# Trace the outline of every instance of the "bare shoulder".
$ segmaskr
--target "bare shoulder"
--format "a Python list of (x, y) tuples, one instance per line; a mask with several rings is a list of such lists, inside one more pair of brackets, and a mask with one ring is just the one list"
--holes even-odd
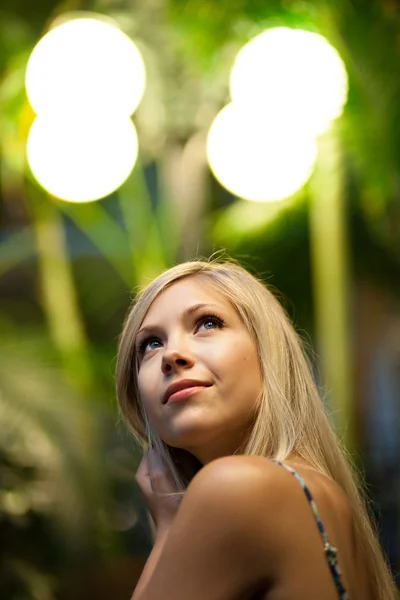
[[(268, 488), (268, 481), (274, 474), (271, 468), (272, 463), (264, 458), (244, 456), (228, 456), (214, 460), (202, 468), (189, 485), (185, 498), (185, 502), (195, 504), (200, 502), (210, 508), (216, 505), (218, 516), (222, 508), (228, 519), (232, 509), (236, 514), (241, 512), (243, 516), (247, 514), (249, 519), (253, 516), (260, 517), (253, 512), (259, 502), (265, 502)], [(248, 526), (248, 519), (241, 521)]]
[[(258, 461), (250, 458), (233, 456), (215, 460), (202, 468), (189, 485), (163, 547), (157, 564), (143, 596), (143, 600), (179, 600), (213, 598), (228, 600), (235, 598), (250, 598), (259, 590), (271, 589), (277, 570), (275, 562), (276, 558), (271, 537), (266, 526), (270, 520), (265, 518), (268, 511), (265, 504), (265, 478), (261, 474)], [(166, 590), (171, 590), (170, 596)]]
[(268, 498), (272, 499), (274, 495), (278, 495), (288, 486), (288, 478), (282, 477), (280, 472), (276, 470), (275, 465), (264, 457), (254, 456), (238, 456), (234, 455), (221, 458), (214, 460), (202, 468), (193, 480), (188, 489), (188, 495), (194, 498), (198, 495), (210, 497), (211, 501), (224, 503), (225, 508), (229, 508), (229, 504), (234, 504), (236, 511), (240, 508), (254, 508), (254, 504), (259, 500), (265, 502)]
[[(253, 484), (253, 489), (258, 491), (248, 501), (268, 544), (269, 555), (274, 557), (274, 571), (275, 579), (288, 582), (293, 586), (293, 597), (298, 597), (298, 593), (294, 590), (296, 581), (305, 588), (313, 581), (313, 588), (318, 598), (318, 593), (325, 598), (336, 597), (332, 579), (323, 550), (323, 541), (310, 503), (302, 486), (292, 473), (283, 467), (263, 457), (235, 457), (240, 460), (236, 462), (238, 477), (244, 482), (243, 487), (249, 489), (251, 481), (259, 481), (259, 486)], [(318, 471), (301, 460), (290, 460), (285, 463), (296, 471), (306, 485), (313, 499), (329, 541), (338, 551), (338, 558), (342, 576), (342, 581), (352, 598), (368, 598), (368, 576), (363, 558), (363, 552), (356, 535), (353, 510), (348, 497), (339, 484), (326, 475)], [(235, 463), (233, 459), (228, 469), (234, 471)], [(287, 589), (287, 596), (291, 597), (292, 590)]]
[[(272, 597), (293, 598), (307, 597), (311, 600), (334, 600), (337, 595), (324, 553), (322, 540), (312, 511), (302, 488), (290, 472), (263, 457), (230, 456), (217, 459), (203, 467), (191, 482), (169, 533), (143, 600), (178, 600), (212, 598), (227, 600), (234, 598), (250, 598), (259, 592)], [(346, 575), (352, 570), (351, 559), (347, 546), (348, 533), (342, 515), (349, 508), (339, 486), (314, 470), (292, 464), (293, 468), (303, 477), (316, 501), (331, 541), (343, 554)], [(358, 588), (349, 577), (344, 577), (351, 597), (358, 598), (365, 597), (350, 593)]]
[[(311, 506), (299, 481), (285, 468), (264, 457), (256, 456), (229, 456), (212, 461), (201, 470), (191, 483), (194, 503), (198, 500), (214, 508), (220, 524), (224, 525), (219, 516), (223, 513), (226, 517), (228, 528), (232, 521), (233, 515), (240, 516), (239, 524), (247, 531), (262, 532), (269, 545), (269, 552), (286, 560), (286, 555), (290, 548), (313, 545), (320, 550), (322, 542)], [(287, 462), (303, 480), (311, 494), (332, 544), (339, 546), (343, 561), (350, 560), (350, 555), (356, 555), (354, 523), (351, 505), (342, 488), (333, 480), (303, 462)]]
[(217, 483), (228, 485), (233, 485), (243, 483), (243, 477), (247, 481), (250, 479), (264, 478), (271, 470), (272, 462), (262, 457), (256, 456), (231, 455), (213, 460), (202, 468), (195, 477), (191, 485), (198, 487), (208, 486)]
[[(247, 502), (257, 501), (257, 495), (249, 495), (249, 491), (260, 493), (263, 502), (267, 501), (271, 503), (278, 501), (281, 510), (285, 508), (293, 509), (293, 501), (305, 495), (301, 487), (290, 472), (265, 457), (255, 456), (227, 456), (213, 461), (201, 469), (194, 479), (191, 485), (198, 492), (212, 493), (216, 500), (221, 493), (221, 499), (237, 501), (238, 497), (223, 498), (226, 491), (235, 492)], [(346, 495), (338, 484), (325, 475), (306, 465), (288, 462), (287, 464), (297, 471), (304, 481), (314, 497), (327, 509), (335, 511), (341, 519), (351, 519), (351, 507)]]
[[(274, 588), (274, 582), (284, 582), (288, 587), (278, 592), (289, 598), (297, 597), (313, 583), (315, 597), (333, 598), (337, 595), (323, 549), (324, 544), (312, 507), (300, 482), (290, 471), (264, 457), (254, 456), (229, 456), (214, 461), (201, 470), (194, 483), (202, 498), (208, 498), (207, 504), (215, 509), (216, 526), (223, 527), (225, 531), (232, 531), (232, 525), (237, 528), (236, 539), (242, 537), (255, 565), (259, 556), (268, 567), (268, 579)], [(367, 576), (357, 543), (352, 507), (347, 495), (335, 481), (301, 461), (286, 462), (303, 480), (312, 496), (330, 543), (337, 548), (343, 583), (351, 593), (350, 598), (366, 597)], [(364, 596), (359, 594), (360, 590), (365, 590)]]
[[(315, 529), (312, 513), (303, 489), (290, 472), (265, 457), (255, 456), (227, 456), (213, 461), (201, 469), (189, 486), (187, 500), (193, 505), (199, 502), (217, 515), (222, 526), (221, 513), (225, 515), (228, 522), (232, 523), (232, 515), (240, 515), (240, 522), (244, 528), (252, 530), (252, 521), (257, 532), (263, 530), (268, 539), (275, 540), (278, 532), (283, 544), (287, 545), (286, 534), (292, 536), (296, 532), (287, 527), (285, 532), (285, 524), (307, 522)], [(303, 478), (322, 514), (334, 528), (351, 526), (351, 508), (343, 491), (334, 481), (310, 468), (293, 466), (299, 475)]]

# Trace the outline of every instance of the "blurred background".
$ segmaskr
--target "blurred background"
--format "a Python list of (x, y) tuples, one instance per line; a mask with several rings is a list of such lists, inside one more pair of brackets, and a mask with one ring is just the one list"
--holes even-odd
[(324, 400), (335, 428), (366, 480), (384, 549), (396, 577), (400, 567), (400, 4), (394, 0), (240, 0), (131, 0), (0, 1), (0, 597), (5, 600), (129, 599), (152, 545), (149, 524), (133, 478), (141, 456), (119, 418), (113, 385), (118, 337), (134, 292), (170, 265), (199, 256), (227, 253), (280, 291), (280, 298), (307, 344)]

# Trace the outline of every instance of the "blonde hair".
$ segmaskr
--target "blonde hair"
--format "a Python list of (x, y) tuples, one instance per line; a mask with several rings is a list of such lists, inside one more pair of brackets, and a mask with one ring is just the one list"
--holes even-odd
[(326, 415), (303, 344), (278, 300), (262, 281), (251, 274), (233, 260), (199, 259), (174, 266), (152, 281), (137, 297), (127, 316), (120, 340), (116, 374), (117, 395), (122, 414), (139, 445), (145, 450), (149, 445), (157, 450), (181, 493), (185, 491), (191, 480), (202, 466), (190, 453), (169, 446), (160, 439), (148, 420), (140, 400), (137, 383), (138, 361), (135, 351), (135, 338), (145, 316), (154, 300), (171, 285), (191, 275), (228, 298), (238, 312), (255, 343), (260, 361), (263, 384), (256, 417), (244, 446), (238, 449), (238, 454), (263, 456), (284, 461), (293, 451), (318, 471), (333, 479), (343, 490), (348, 498), (370, 581), (371, 597), (377, 600), (392, 600), (397, 598), (395, 585), (377, 539), (376, 526), (367, 509), (366, 496), (360, 478), (333, 430)]

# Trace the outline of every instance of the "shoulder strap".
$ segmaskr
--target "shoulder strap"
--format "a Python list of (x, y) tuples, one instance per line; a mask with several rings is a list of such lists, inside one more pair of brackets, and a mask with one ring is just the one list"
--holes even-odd
[(337, 552), (337, 548), (330, 544), (327, 534), (321, 519), (319, 511), (310, 491), (302, 477), (290, 466), (275, 459), (269, 459), (283, 467), (290, 472), (291, 472), (300, 484), (310, 504), (321, 536), (324, 544), (324, 550), (336, 587), (338, 591), (340, 600), (350, 600), (347, 592), (342, 582), (342, 574), (338, 564)]

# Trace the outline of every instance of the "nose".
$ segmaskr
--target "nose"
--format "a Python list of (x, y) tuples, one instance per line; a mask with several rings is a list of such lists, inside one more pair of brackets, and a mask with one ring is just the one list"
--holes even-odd
[(182, 346), (182, 345), (178, 348), (176, 342), (173, 347), (166, 348), (163, 355), (162, 360), (162, 366), (161, 366), (163, 374), (168, 375), (175, 371), (183, 369), (191, 368), (194, 364), (194, 359), (188, 348)]

